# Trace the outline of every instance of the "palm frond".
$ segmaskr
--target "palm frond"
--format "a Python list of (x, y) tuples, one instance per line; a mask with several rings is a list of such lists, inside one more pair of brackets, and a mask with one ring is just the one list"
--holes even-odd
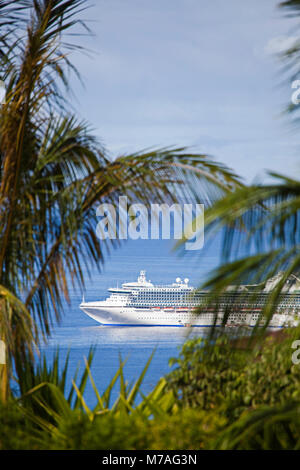
[[(0, 283), (17, 298), (22, 300), (32, 319), (32, 336), (21, 336), (26, 350), (32, 337), (37, 342), (49, 335), (55, 322), (61, 318), (63, 302), (69, 299), (70, 282), (84, 289), (83, 268), (102, 267), (107, 251), (119, 243), (118, 239), (99, 241), (96, 231), (97, 219), (95, 209), (99, 203), (117, 204), (120, 195), (127, 196), (129, 204), (136, 203), (200, 202), (208, 205), (241, 184), (240, 179), (229, 169), (206, 155), (197, 155), (184, 148), (168, 148), (149, 150), (119, 157), (114, 160), (110, 159), (99, 141), (93, 136), (86, 122), (81, 122), (69, 111), (70, 107), (66, 98), (69, 85), (69, 71), (76, 71), (68, 54), (73, 50), (81, 50), (80, 46), (66, 42), (67, 34), (77, 25), (85, 26), (78, 16), (87, 3), (82, 0), (19, 0), (12, 5), (7, 1), (0, 2), (1, 25), (0, 42), (2, 52), (0, 62), (6, 85), (6, 101), (0, 109)], [(21, 374), (21, 362), (17, 367)]]
[[(266, 284), (267, 280), (281, 272), (282, 276), (280, 281), (268, 295), (259, 320), (265, 319), (265, 328), (269, 324), (275, 311), (285, 283), (291, 275), (297, 275), (300, 271), (300, 233), (299, 229), (300, 183), (295, 179), (272, 173), (274, 184), (268, 185), (256, 185), (240, 187), (227, 194), (206, 211), (205, 222), (206, 240), (223, 231), (222, 263), (201, 287), (210, 290), (211, 301), (215, 304), (229, 286), (235, 286), (237, 290), (240, 285), (247, 285), (251, 287), (253, 307)], [(232, 304), (229, 309), (239, 307)], [(216, 315), (220, 313), (216, 306)]]

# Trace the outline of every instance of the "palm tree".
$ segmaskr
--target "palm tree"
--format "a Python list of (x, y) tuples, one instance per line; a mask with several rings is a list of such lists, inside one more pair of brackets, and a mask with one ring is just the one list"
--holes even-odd
[[(275, 183), (268, 185), (252, 185), (242, 188), (238, 188), (214, 204), (206, 213), (205, 223), (206, 237), (213, 237), (215, 233), (223, 230), (223, 262), (212, 274), (202, 287), (211, 289), (211, 300), (215, 302), (228, 286), (247, 284), (251, 284), (256, 286), (251, 295), (250, 301), (256, 304), (257, 298), (268, 279), (280, 273), (277, 283), (267, 297), (259, 319), (265, 318), (264, 327), (268, 325), (271, 320), (284, 287), (292, 274), (298, 276), (300, 269), (300, 233), (299, 229), (300, 191), (300, 181), (295, 180), (279, 175), (272, 174)], [(224, 316), (225, 323), (230, 310)]]
[[(214, 203), (205, 214), (205, 221), (206, 239), (213, 237), (217, 233), (223, 232), (223, 257), (221, 265), (215, 270), (201, 288), (209, 288), (211, 295), (211, 302), (215, 303), (227, 287), (231, 285), (251, 284), (257, 286), (250, 300), (255, 303), (258, 295), (268, 279), (280, 272), (280, 280), (269, 295), (266, 300), (259, 319), (265, 319), (262, 333), (273, 317), (281, 293), (290, 276), (296, 276), (299, 280), (300, 264), (300, 178), (292, 178), (269, 171), (268, 175), (274, 180), (271, 184), (252, 184), (248, 186), (236, 186), (232, 192), (228, 192)], [(291, 82), (300, 75), (300, 38), (295, 38), (293, 43), (287, 50), (280, 54), (284, 66), (282, 71)], [(288, 16), (299, 19), (300, 14), (300, 0), (288, 0), (278, 5), (287, 12)], [(299, 124), (299, 105), (289, 105), (287, 110), (291, 115), (296, 126)], [(225, 325), (227, 318), (234, 303), (224, 314), (223, 319)], [(257, 327), (252, 331), (257, 334)]]
[(19, 377), (24, 361), (33, 360), (34, 348), (51, 333), (51, 326), (62, 317), (62, 299), (69, 299), (69, 279), (83, 288), (83, 265), (100, 267), (103, 262), (106, 244), (110, 243), (114, 246), (117, 242), (107, 240), (100, 243), (96, 236), (95, 206), (102, 202), (116, 203), (120, 195), (126, 195), (129, 202), (179, 201), (186, 197), (193, 199), (219, 197), (240, 183), (236, 175), (224, 166), (214, 163), (207, 155), (192, 154), (183, 149), (158, 149), (119, 157), (114, 160), (109, 159), (104, 149), (90, 131), (87, 123), (79, 121), (71, 111), (66, 95), (69, 85), (68, 71), (76, 71), (68, 55), (80, 47), (66, 42), (67, 32), (76, 25), (83, 24), (78, 15), (85, 6), (84, 0), (20, 0), (14, 2), (0, 1), (0, 47), (1, 79), (6, 83), (6, 99), (0, 110), (0, 304), (0, 338), (5, 341), (7, 349), (7, 364), (1, 368), (1, 384), (2, 398), (7, 397), (13, 362)]

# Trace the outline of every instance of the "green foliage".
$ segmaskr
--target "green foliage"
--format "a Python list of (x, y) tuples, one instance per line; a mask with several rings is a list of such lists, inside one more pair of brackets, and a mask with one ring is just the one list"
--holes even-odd
[(149, 420), (139, 414), (125, 415), (108, 414), (98, 417), (92, 422), (84, 415), (74, 414), (70, 421), (64, 421), (59, 429), (64, 438), (60, 436), (52, 441), (51, 445), (56, 449), (163, 449), (196, 449), (204, 448), (206, 444), (219, 430), (224, 428), (225, 420), (214, 414), (189, 409), (173, 414), (166, 413)]
[(74, 412), (69, 420), (63, 420), (58, 429), (58, 434), (54, 436), (51, 444), (52, 448), (59, 449), (134, 449), (147, 448), (148, 440), (148, 426), (146, 422), (140, 418), (136, 417), (132, 417), (126, 414), (118, 415), (111, 413), (96, 416), (92, 422), (86, 414)]
[(224, 430), (209, 444), (211, 448), (225, 450), (231, 449), (246, 450), (299, 450), (300, 446), (300, 406), (299, 402), (281, 406), (261, 406), (256, 410), (244, 414), (230, 426)]
[(6, 404), (0, 403), (0, 420), (1, 424), (0, 429), (0, 450), (21, 450), (41, 448), (41, 443), (37, 437), (38, 434), (32, 422), (26, 418), (20, 406), (14, 401), (11, 401)]
[(294, 340), (300, 333), (299, 329), (289, 332), (286, 339), (277, 344), (272, 336), (265, 338), (262, 344), (262, 339), (255, 344), (246, 338), (245, 341), (246, 347), (233, 347), (233, 343), (227, 338), (218, 338), (214, 344), (201, 340), (188, 341), (183, 347), (178, 359), (173, 359), (170, 363), (179, 366), (167, 376), (168, 389), (175, 394), (177, 402), (180, 406), (197, 407), (208, 410), (216, 409), (230, 419), (234, 419), (240, 416), (243, 411), (255, 409), (263, 405), (276, 406), (294, 402), (300, 402), (300, 366), (293, 364), (291, 357), (293, 352), (291, 345)]
[(179, 358), (170, 359), (170, 365), (177, 365), (177, 368), (167, 376), (168, 387), (176, 396), (179, 405), (185, 407), (200, 407), (200, 409), (211, 410), (224, 405), (225, 399), (232, 404), (234, 410), (236, 402), (236, 394), (241, 382), (241, 372), (247, 363), (247, 353), (245, 352), (230, 348), (226, 338), (220, 338), (216, 340), (215, 344), (210, 344), (208, 340), (200, 339), (188, 340), (182, 348)]
[[(86, 361), (87, 366), (83, 372), (77, 388), (74, 381), (74, 385), (67, 393), (66, 386), (66, 381), (69, 359), (69, 354), (67, 354), (64, 364), (60, 368), (59, 353), (59, 349), (55, 354), (50, 364), (48, 366), (45, 355), (41, 356), (38, 364), (33, 364), (30, 358), (24, 362), (18, 380), (19, 389), (17, 394), (21, 394), (20, 401), (28, 416), (34, 416), (34, 420), (41, 426), (43, 423), (46, 427), (54, 426), (61, 415), (68, 416), (71, 407), (78, 408), (80, 403), (78, 395), (75, 392), (75, 386), (79, 393), (85, 389), (88, 376), (88, 368), (93, 358), (94, 348), (91, 348)], [(78, 369), (73, 381), (77, 378)]]
[(150, 424), (149, 449), (204, 449), (208, 448), (210, 443), (220, 431), (224, 429), (227, 421), (224, 417), (219, 414), (214, 412), (191, 408), (184, 408), (171, 415), (169, 414), (153, 420)]
[(190, 409), (183, 410), (177, 413), (147, 419), (138, 413), (128, 414), (121, 414), (109, 413), (97, 415), (93, 421), (89, 419), (88, 415), (80, 410), (71, 410), (68, 417), (61, 417), (59, 426), (51, 431), (39, 430), (19, 406), (13, 404), (5, 407), (0, 407), (0, 419), (3, 424), (0, 430), (0, 449), (76, 449), (80, 450), (89, 449), (170, 449), (196, 449), (206, 448), (210, 442), (220, 430), (224, 429), (225, 419), (213, 413)]
[[(50, 367), (43, 364), (33, 369), (30, 383), (36, 385), (20, 398), (0, 407), (0, 449), (7, 449), (187, 449), (298, 449), (300, 445), (300, 366), (292, 363), (292, 342), (299, 337), (300, 329), (285, 331), (283, 336), (257, 337), (254, 343), (252, 337), (246, 337), (237, 341), (220, 336), (214, 344), (202, 340), (189, 340), (183, 346), (178, 358), (170, 361), (178, 367), (159, 381), (149, 395), (143, 397), (140, 388), (150, 362), (151, 356), (136, 382), (130, 386), (125, 379), (123, 370), (124, 362), (120, 360), (120, 366), (104, 392), (100, 393), (94, 380), (90, 368), (93, 352), (86, 361), (86, 367), (78, 384), (73, 380), (72, 393), (66, 394), (64, 378), (67, 372), (67, 360), (58, 374), (58, 354)], [(88, 379), (91, 383), (97, 398), (97, 405), (91, 410), (84, 400), (84, 392)], [(111, 395), (118, 386), (119, 390), (117, 398), (112, 403)], [(139, 394), (141, 400), (135, 401)]]

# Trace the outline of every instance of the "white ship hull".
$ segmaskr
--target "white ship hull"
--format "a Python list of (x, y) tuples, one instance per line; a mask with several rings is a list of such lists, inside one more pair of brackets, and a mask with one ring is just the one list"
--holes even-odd
[[(212, 313), (205, 313), (196, 315), (187, 309), (174, 309), (170, 308), (162, 309), (152, 308), (139, 309), (123, 306), (110, 306), (103, 302), (91, 302), (87, 303), (83, 303), (79, 306), (86, 314), (101, 324), (108, 326), (168, 326), (181, 327), (186, 326), (209, 327), (215, 325), (215, 315)], [(243, 325), (251, 327), (255, 326), (257, 319), (251, 313), (242, 315), (242, 318), (235, 314), (231, 314), (227, 322), (227, 326), (236, 326)], [(298, 322), (293, 315), (275, 314), (269, 326), (277, 328), (292, 326), (297, 326)], [(222, 315), (219, 315), (216, 322), (216, 326), (222, 326)]]

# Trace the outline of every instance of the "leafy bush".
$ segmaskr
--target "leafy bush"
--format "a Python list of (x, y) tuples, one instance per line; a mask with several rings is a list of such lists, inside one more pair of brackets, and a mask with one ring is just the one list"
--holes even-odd
[(236, 401), (235, 396), (240, 385), (241, 379), (241, 372), (247, 361), (244, 352), (230, 349), (227, 338), (219, 338), (213, 346), (206, 340), (200, 339), (188, 340), (183, 346), (180, 353), (179, 358), (174, 358), (170, 360), (170, 365), (176, 364), (177, 368), (166, 377), (168, 384), (168, 388), (174, 392), (179, 406), (188, 407), (200, 407), (200, 409), (207, 410), (215, 409), (224, 404), (225, 399), (232, 403)]
[(41, 442), (38, 440), (36, 430), (32, 422), (30, 422), (22, 412), (21, 408), (14, 400), (5, 405), (0, 402), (0, 450), (21, 450), (42, 448)]
[(208, 447), (208, 442), (216, 436), (220, 430), (224, 429), (226, 421), (214, 413), (190, 409), (181, 410), (174, 414), (163, 414), (150, 419), (144, 417), (139, 413), (135, 412), (129, 415), (125, 413), (115, 414), (111, 412), (98, 415), (91, 421), (86, 413), (81, 410), (71, 410), (69, 415), (61, 417), (58, 427), (46, 430), (34, 425), (33, 421), (24, 414), (24, 409), (13, 403), (12, 405), (0, 408), (0, 420), (2, 424), (0, 431), (0, 449), (27, 449), (78, 450), (87, 449), (91, 450), (120, 449), (199, 449)]
[[(90, 370), (91, 355), (86, 362), (86, 368), (78, 385), (73, 381), (74, 399), (64, 395), (66, 363), (62, 375), (58, 375), (58, 357), (53, 360), (53, 370), (44, 365), (34, 370), (26, 371), (27, 383), (35, 387), (26, 391), (24, 396), (0, 406), (0, 449), (296, 449), (300, 448), (300, 399), (299, 392), (300, 366), (293, 364), (291, 343), (299, 336), (299, 330), (287, 331), (278, 343), (271, 337), (245, 346), (245, 340), (235, 344), (227, 338), (220, 337), (213, 345), (207, 341), (194, 340), (185, 342), (178, 359), (170, 361), (178, 367), (159, 381), (151, 393), (135, 405), (135, 399), (151, 359), (147, 363), (136, 383), (129, 387), (124, 378), (122, 361), (113, 379), (101, 396), (98, 391)], [(83, 398), (85, 384), (89, 377), (99, 402), (94, 409), (89, 409)], [(110, 404), (111, 392), (118, 380), (120, 389), (118, 398)]]
[(59, 429), (60, 434), (55, 437), (51, 444), (54, 449), (154, 449), (198, 449), (205, 448), (210, 440), (215, 437), (219, 430), (223, 430), (226, 421), (214, 413), (209, 413), (198, 410), (186, 409), (174, 414), (164, 414), (148, 420), (137, 413), (130, 415), (121, 414), (117, 415), (109, 413), (101, 416), (97, 416), (93, 422), (89, 421), (86, 415), (80, 414), (74, 414), (71, 420), (63, 422)]
[(62, 420), (52, 439), (51, 444), (51, 449), (87, 449), (91, 450), (112, 449), (140, 449), (147, 448), (148, 442), (148, 430), (147, 422), (140, 418), (130, 416), (124, 413), (121, 415), (116, 415), (112, 413), (107, 413), (96, 416), (92, 422), (86, 414), (79, 410), (75, 410), (69, 419)]
[(170, 364), (177, 364), (178, 367), (167, 376), (168, 387), (175, 395), (178, 406), (199, 407), (206, 410), (217, 409), (231, 419), (236, 418), (246, 409), (254, 409), (261, 405), (275, 406), (300, 401), (300, 367), (292, 362), (291, 358), (293, 351), (291, 346), (294, 339), (300, 335), (299, 330), (286, 332), (285, 339), (276, 344), (273, 336), (265, 338), (263, 344), (259, 342), (247, 348), (234, 347), (231, 341), (227, 338), (219, 338), (214, 345), (205, 340), (198, 339), (189, 341), (183, 346), (178, 359), (171, 359)]
[(211, 448), (225, 450), (229, 449), (248, 450), (300, 450), (300, 405), (297, 403), (283, 406), (279, 406), (269, 407), (261, 406), (256, 410), (249, 412), (243, 413), (243, 415), (230, 426), (218, 435), (211, 443)]

